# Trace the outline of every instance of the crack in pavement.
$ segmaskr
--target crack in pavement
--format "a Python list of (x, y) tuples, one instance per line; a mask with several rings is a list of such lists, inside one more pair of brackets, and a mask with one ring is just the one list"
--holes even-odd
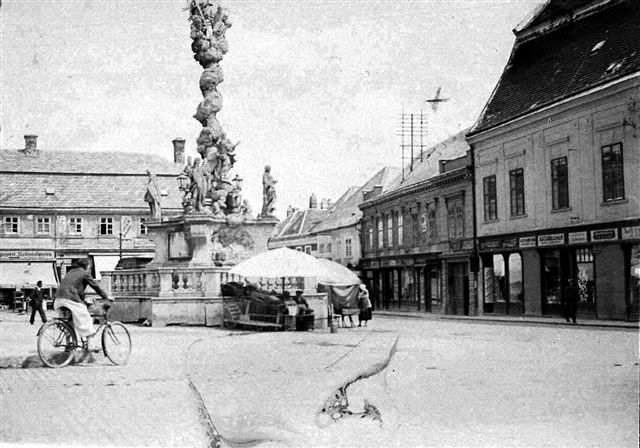
[[(349, 409), (349, 402), (347, 394), (347, 389), (353, 384), (359, 381), (369, 378), (382, 372), (387, 368), (396, 351), (397, 346), (399, 339), (398, 335), (385, 360), (382, 362), (374, 364), (361, 373), (355, 378), (346, 382), (341, 386), (326, 400), (324, 405), (317, 414), (316, 419), (317, 426), (324, 429), (328, 425), (324, 425), (320, 422), (320, 418), (324, 415), (329, 416), (332, 421), (336, 422), (348, 416), (361, 418), (370, 417), (372, 420), (377, 421), (382, 425), (382, 419), (380, 411), (366, 399), (364, 399), (364, 412), (356, 413)], [(334, 365), (352, 351), (350, 350), (329, 366)], [(366, 336), (358, 344), (359, 346)]]

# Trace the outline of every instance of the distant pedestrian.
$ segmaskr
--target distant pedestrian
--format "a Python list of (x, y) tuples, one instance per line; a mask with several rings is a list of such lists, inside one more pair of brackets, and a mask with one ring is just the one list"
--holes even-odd
[(43, 302), (42, 281), (38, 280), (36, 286), (30, 297), (31, 314), (30, 319), (30, 324), (34, 326), (35, 315), (37, 311), (40, 316), (43, 323), (47, 321), (46, 315), (44, 310), (42, 306)]
[(570, 319), (574, 324), (576, 323), (577, 305), (579, 298), (579, 287), (575, 283), (574, 278), (569, 278), (567, 282), (567, 286), (565, 290), (565, 317), (567, 322), (570, 322)]
[(367, 288), (364, 284), (360, 284), (359, 289), (358, 296), (359, 318), (359, 327), (362, 326), (363, 321), (366, 328), (368, 322), (372, 317), (372, 306)]

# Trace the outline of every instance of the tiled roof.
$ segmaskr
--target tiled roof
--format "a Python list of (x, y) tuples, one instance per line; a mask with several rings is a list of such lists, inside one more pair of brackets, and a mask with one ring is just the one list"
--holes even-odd
[(314, 209), (308, 209), (310, 210), (296, 211), (284, 221), (282, 228), (283, 230), (274, 237), (275, 238), (289, 237), (297, 235), (307, 234), (313, 227), (316, 224), (326, 217), (329, 212), (328, 210)]
[(155, 156), (127, 153), (47, 152), (41, 151), (39, 156), (30, 156), (14, 151), (0, 151), (0, 208), (32, 208), (49, 209), (72, 208), (114, 208), (145, 209), (149, 206), (144, 200), (148, 179), (146, 173), (146, 168), (156, 173), (160, 190), (166, 191), (167, 195), (161, 197), (161, 206), (165, 209), (181, 210), (181, 194), (177, 186), (176, 177), (182, 167)]
[(383, 192), (387, 191), (392, 182), (397, 179), (399, 172), (398, 168), (386, 167), (379, 171), (360, 188), (351, 188), (344, 196), (344, 201), (339, 201), (330, 211), (329, 215), (312, 229), (313, 232), (319, 232), (332, 230), (356, 224), (362, 218), (362, 212), (359, 208), (359, 204), (364, 201), (364, 192), (370, 190), (377, 185), (381, 185)]
[(554, 18), (566, 14), (570, 13), (576, 9), (594, 2), (594, 0), (549, 0), (547, 3), (537, 16), (533, 18), (527, 27), (534, 27)]
[(465, 138), (468, 128), (425, 150), (422, 162), (418, 157), (414, 162), (413, 171), (408, 172), (408, 167), (405, 167), (405, 179), (400, 182), (394, 189), (395, 190), (407, 187), (426, 180), (439, 174), (439, 161), (455, 159), (464, 156), (470, 148)]
[[(471, 134), (480, 132), (584, 91), (640, 71), (640, 1), (630, 1), (615, 4), (589, 15), (570, 21), (547, 33), (535, 38), (516, 43), (507, 66), (480, 118), (472, 130)], [(544, 9), (540, 14), (546, 14)]]
[(141, 153), (127, 152), (92, 152), (70, 151), (57, 151), (39, 150), (37, 155), (26, 155), (22, 152), (17, 150), (0, 150), (0, 172), (35, 172), (114, 174), (144, 174), (147, 169), (156, 174), (178, 174), (182, 167), (158, 156)]

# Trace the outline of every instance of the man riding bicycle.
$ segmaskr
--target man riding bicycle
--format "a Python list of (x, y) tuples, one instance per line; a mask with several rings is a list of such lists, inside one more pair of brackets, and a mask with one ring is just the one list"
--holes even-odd
[(64, 307), (71, 311), (75, 329), (80, 336), (86, 338), (88, 351), (96, 351), (100, 350), (95, 346), (93, 339), (95, 332), (92, 318), (88, 310), (88, 305), (85, 301), (85, 288), (90, 285), (102, 298), (113, 302), (115, 299), (112, 297), (99, 286), (88, 270), (89, 262), (85, 258), (77, 261), (76, 266), (67, 273), (61, 281), (59, 285), (54, 303), (54, 309), (57, 310)]

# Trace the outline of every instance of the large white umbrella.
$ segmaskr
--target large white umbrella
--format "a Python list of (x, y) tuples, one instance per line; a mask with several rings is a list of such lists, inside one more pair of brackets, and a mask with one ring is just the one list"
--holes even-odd
[(303, 252), (283, 247), (258, 254), (236, 265), (230, 269), (229, 273), (245, 277), (262, 277), (271, 278), (294, 277), (317, 277), (323, 270), (322, 266), (316, 258)]
[(357, 285), (361, 283), (359, 278), (356, 274), (346, 267), (333, 261), (326, 259), (318, 258), (318, 260), (323, 267), (322, 275), (318, 275), (318, 283), (335, 286), (348, 286)]

